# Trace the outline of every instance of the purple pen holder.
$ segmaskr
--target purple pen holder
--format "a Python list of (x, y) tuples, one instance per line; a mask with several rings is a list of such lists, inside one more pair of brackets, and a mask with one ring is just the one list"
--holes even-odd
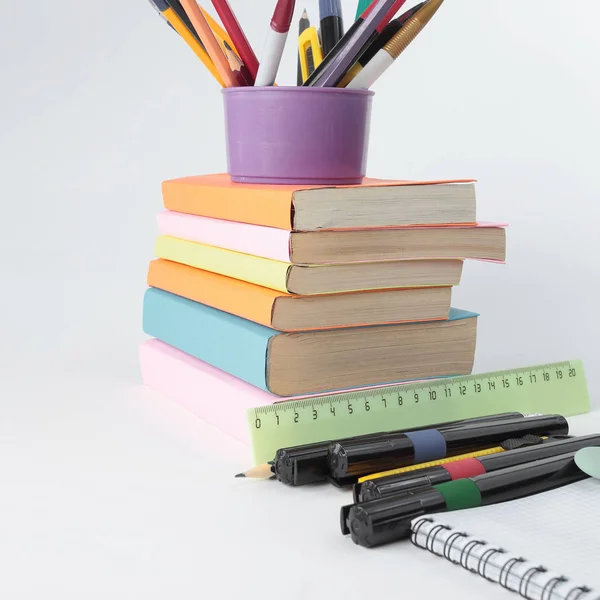
[(231, 87), (223, 89), (225, 116), (228, 172), (233, 182), (264, 184), (287, 184), (342, 185), (359, 184), (365, 176), (373, 92), (365, 90), (348, 90), (339, 88), (285, 87)]

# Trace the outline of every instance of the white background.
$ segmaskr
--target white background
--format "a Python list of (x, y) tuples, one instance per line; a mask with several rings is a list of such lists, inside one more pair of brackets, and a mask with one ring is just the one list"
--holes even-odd
[[(196, 598), (209, 588), (220, 598), (244, 591), (251, 596), (301, 598), (337, 590), (346, 598), (360, 597), (348, 579), (367, 560), (372, 578), (389, 577), (388, 562), (376, 559), (397, 549), (363, 553), (337, 533), (337, 508), (347, 498), (334, 490), (284, 490), (231, 480), (231, 474), (247, 465), (250, 453), (155, 394), (141, 388), (136, 353), (141, 333), (141, 304), (147, 263), (151, 258), (156, 214), (161, 208), (160, 182), (172, 177), (225, 170), (220, 88), (182, 40), (164, 24), (145, 0), (91, 2), (3, 1), (0, 25), (0, 163), (1, 167), (0, 304), (0, 595), (13, 598), (63, 597)], [(479, 372), (574, 358), (583, 358), (593, 399), (598, 399), (597, 338), (598, 237), (594, 230), (600, 211), (597, 181), (600, 90), (600, 4), (592, 0), (569, 3), (550, 0), (447, 0), (433, 21), (376, 86), (368, 173), (379, 178), (477, 178), (479, 219), (508, 222), (508, 265), (468, 263), (453, 305), (481, 313), (476, 368)], [(259, 56), (274, 2), (237, 0), (231, 3)], [(293, 85), (296, 75), (294, 39), (290, 39), (277, 81)], [(354, 16), (355, 3), (344, 2), (347, 25)], [(333, 580), (324, 587), (311, 574), (311, 569)], [(317, 1), (306, 1), (311, 18), (317, 21)], [(274, 568), (279, 586), (268, 584)]]

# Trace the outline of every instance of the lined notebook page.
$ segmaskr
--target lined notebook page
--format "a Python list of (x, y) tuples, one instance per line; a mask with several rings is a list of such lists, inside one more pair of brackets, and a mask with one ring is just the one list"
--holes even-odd
[(596, 591), (600, 591), (600, 480), (586, 478), (586, 480), (547, 492), (505, 503), (472, 509), (432, 515), (436, 522), (446, 524), (454, 529), (462, 531), (495, 547), (501, 547), (534, 563), (542, 565), (551, 571), (587, 585)]

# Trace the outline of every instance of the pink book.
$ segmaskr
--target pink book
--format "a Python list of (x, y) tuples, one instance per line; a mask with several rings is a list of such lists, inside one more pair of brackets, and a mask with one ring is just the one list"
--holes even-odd
[[(353, 262), (430, 258), (467, 258), (505, 262), (505, 224), (481, 223), (474, 225), (412, 226), (364, 230), (359, 229), (339, 231), (307, 232), (296, 232), (269, 227), (199, 216), (167, 210), (159, 213), (157, 219), (160, 234), (284, 262), (299, 264), (329, 264)], [(433, 248), (426, 257), (410, 251), (409, 244), (416, 239), (420, 248)], [(465, 256), (453, 249), (453, 245), (466, 245), (470, 248), (469, 255)], [(444, 238), (436, 236), (436, 230), (442, 230)], [(494, 244), (494, 250), (487, 249), (491, 240)], [(473, 241), (472, 234), (477, 229), (477, 239)], [(322, 240), (327, 240), (326, 247), (319, 244)], [(482, 230), (486, 230), (486, 236), (481, 235)], [(437, 246), (432, 244), (438, 238)]]
[[(306, 398), (312, 396), (301, 396), (281, 398), (252, 385), (156, 339), (151, 339), (143, 342), (140, 346), (139, 352), (142, 378), (145, 385), (176, 402), (192, 413), (215, 426), (223, 432), (250, 446), (250, 439), (246, 417), (247, 409), (275, 403)], [(357, 390), (342, 390), (335, 393), (344, 393)], [(384, 385), (371, 387), (380, 388), (388, 387)]]

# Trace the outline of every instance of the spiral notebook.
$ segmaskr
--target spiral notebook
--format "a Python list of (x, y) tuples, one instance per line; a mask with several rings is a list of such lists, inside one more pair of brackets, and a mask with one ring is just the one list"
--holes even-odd
[(413, 521), (411, 539), (414, 544), (531, 600), (600, 600), (600, 480), (587, 479), (555, 490), (513, 501), (477, 508), (421, 517)]

